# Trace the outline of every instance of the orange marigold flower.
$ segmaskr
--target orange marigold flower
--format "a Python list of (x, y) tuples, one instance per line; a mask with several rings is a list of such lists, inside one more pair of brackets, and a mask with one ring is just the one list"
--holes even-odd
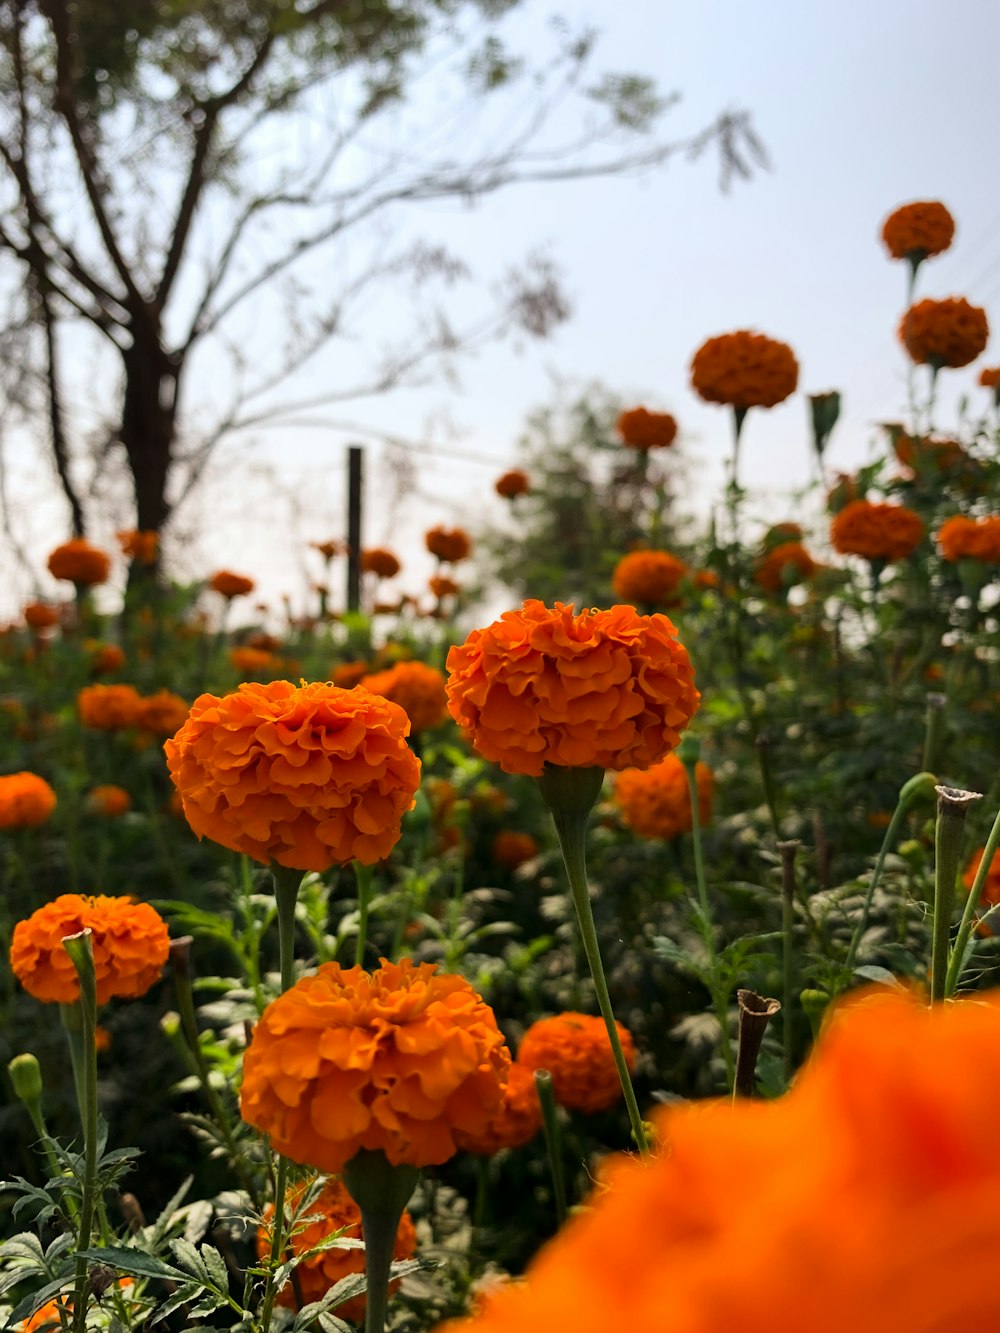
[(955, 471), (967, 466), (972, 460), (957, 440), (933, 436), (915, 437), (902, 430), (894, 429), (892, 433), (892, 442), (895, 455), (902, 464), (918, 474), (932, 470), (942, 472)]
[(1000, 367), (983, 368), (980, 372), (978, 383), (983, 387), (995, 390), (1000, 387)]
[(138, 725), (144, 702), (134, 686), (123, 684), (94, 684), (81, 689), (77, 696), (77, 711), (82, 724), (87, 727), (103, 730), (118, 730)]
[(63, 894), (15, 925), (11, 948), (11, 967), (26, 991), (36, 999), (47, 1002), (70, 1003), (79, 998), (79, 979), (62, 939), (91, 929), (98, 1004), (115, 997), (139, 997), (156, 982), (169, 953), (169, 938), (166, 924), (152, 906), (127, 897), (118, 897)]
[(466, 558), (470, 555), (472, 548), (471, 539), (466, 531), (460, 528), (449, 529), (439, 525), (425, 532), (425, 544), (428, 551), (440, 561), (454, 563)]
[(241, 1100), (242, 1118), (269, 1136), (274, 1150), (324, 1172), (338, 1172), (361, 1149), (382, 1150), (392, 1164), (433, 1165), (446, 1161), (456, 1152), (455, 1132), (478, 1133), (500, 1107), (510, 1056), (491, 1010), (463, 977), (438, 973), (434, 964), (383, 961), (373, 973), (328, 962), (293, 986), (264, 1010), (245, 1055)]
[(938, 201), (919, 201), (900, 206), (886, 218), (882, 228), (882, 238), (891, 257), (898, 259), (915, 259), (919, 261), (946, 251), (950, 247), (955, 231), (954, 219), (945, 205)]
[(111, 643), (104, 643), (94, 640), (87, 640), (84, 646), (90, 657), (90, 670), (93, 675), (109, 674), (119, 669), (125, 663), (125, 653), (119, 645)]
[(59, 613), (57, 609), (49, 604), (42, 602), (32, 602), (25, 605), (22, 612), (26, 625), (35, 630), (42, 630), (52, 628), (59, 624)]
[(478, 1318), (448, 1323), (438, 1333), (547, 1333), (555, 1327), (593, 1333), (610, 1327), (691, 1333), (738, 1329), (761, 1332), (882, 1333), (887, 1329), (918, 1333), (1000, 1326), (1000, 1288), (988, 1280), (1000, 1241), (1000, 1170), (991, 1118), (982, 1112), (1000, 1097), (1000, 997), (996, 991), (932, 1009), (918, 997), (884, 989), (843, 1004), (829, 1018), (811, 1058), (788, 1094), (773, 1100), (686, 1104), (659, 1112), (656, 1127), (669, 1150), (651, 1160), (618, 1159), (593, 1199), (534, 1260), (524, 1282), (498, 1290)]
[[(333, 1233), (340, 1232), (348, 1239), (364, 1240), (360, 1210), (340, 1179), (329, 1178), (316, 1197), (304, 1203), (305, 1187), (294, 1187), (289, 1191), (288, 1204), (294, 1219), (288, 1245), (293, 1256), (303, 1255), (321, 1246), (318, 1252), (300, 1262), (294, 1270), (303, 1306), (318, 1301), (342, 1278), (365, 1272), (365, 1252), (361, 1249), (323, 1245)], [(416, 1233), (409, 1212), (404, 1210), (399, 1224), (393, 1249), (393, 1260), (409, 1259), (416, 1250)], [(271, 1220), (274, 1213), (273, 1204), (267, 1204), (264, 1210), (265, 1225), (257, 1229), (256, 1240), (257, 1255), (262, 1262), (269, 1258), (272, 1246)], [(363, 1323), (367, 1297), (362, 1294), (333, 1307), (339, 1317)], [(285, 1308), (297, 1309), (295, 1286), (289, 1280), (279, 1291), (277, 1303)], [(390, 1292), (398, 1287), (398, 1281), (391, 1285)]]
[(165, 688), (141, 699), (141, 705), (135, 725), (147, 732), (159, 737), (166, 737), (172, 735), (184, 724), (189, 712), (189, 704), (180, 696)]
[(347, 543), (336, 540), (330, 540), (321, 542), (311, 542), (310, 546), (318, 551), (327, 563), (339, 555), (347, 554), (349, 550)]
[(510, 870), (514, 870), (537, 855), (539, 850), (537, 842), (531, 835), (515, 830), (502, 830), (496, 834), (492, 844), (492, 857), (498, 864)]
[(798, 363), (791, 348), (784, 343), (750, 331), (738, 331), (708, 339), (695, 354), (691, 366), (691, 383), (697, 394), (705, 401), (729, 405), (744, 411), (752, 407), (770, 408), (782, 402), (796, 390), (798, 379)]
[(391, 700), (403, 708), (410, 720), (412, 731), (416, 733), (439, 725), (448, 715), (444, 675), (436, 669), (419, 661), (402, 661), (385, 670), (363, 677), (359, 684), (373, 693)]
[(924, 525), (918, 514), (905, 506), (856, 500), (847, 504), (832, 519), (830, 532), (833, 546), (840, 554), (861, 556), (871, 560), (893, 561), (905, 558), (916, 549), (923, 537)]
[(253, 579), (227, 570), (220, 570), (211, 576), (208, 583), (209, 588), (226, 599), (231, 600), (239, 596), (248, 595), (254, 591), (256, 584)]
[(0, 829), (9, 829), (39, 826), (48, 820), (55, 808), (57, 801), (55, 792), (45, 779), (29, 770), (0, 776)]
[(700, 590), (710, 590), (719, 588), (721, 581), (717, 572), (712, 570), (701, 570), (694, 573), (694, 586)]
[(899, 326), (899, 337), (913, 362), (940, 367), (960, 368), (975, 360), (985, 349), (989, 334), (989, 326), (985, 310), (972, 305), (963, 298), (927, 299), (915, 303), (903, 316)]
[(817, 569), (816, 563), (805, 548), (797, 541), (789, 541), (770, 548), (755, 567), (754, 578), (761, 588), (772, 595), (786, 591), (790, 585), (809, 580)]
[(663, 448), (671, 446), (676, 438), (678, 429), (677, 422), (671, 414), (652, 412), (642, 407), (621, 412), (617, 422), (617, 430), (624, 444), (633, 449), (645, 451), (656, 448)]
[(55, 578), (65, 580), (84, 587), (100, 584), (106, 581), (110, 573), (111, 559), (104, 551), (82, 538), (74, 538), (54, 549), (48, 557), (47, 568)]
[(164, 747), (171, 776), (182, 796), (185, 815), (194, 832), (259, 861), (304, 870), (323, 871), (356, 858), (367, 866), (385, 858), (399, 839), (402, 815), (413, 806), (421, 764), (405, 742), (411, 726), (403, 708), (364, 689), (345, 690), (322, 682), (298, 687), (281, 680), (265, 684), (247, 683), (221, 698), (205, 693), (194, 702), (187, 721)]
[(670, 619), (660, 614), (640, 617), (630, 605), (573, 614), (573, 606), (557, 603), (550, 609), (538, 600), (527, 600), (519, 611), (509, 611), (487, 628), (473, 631), (463, 645), (453, 645), (447, 658), (449, 709), (477, 751), (507, 772), (540, 777), (545, 764), (572, 767), (647, 767), (675, 747), (700, 702), (690, 661)]
[(155, 564), (159, 551), (159, 533), (155, 530), (139, 530), (131, 529), (117, 532), (116, 536), (123, 555), (144, 565)]
[(335, 665), (331, 670), (330, 677), (332, 683), (342, 689), (350, 689), (359, 684), (364, 677), (371, 673), (371, 664), (367, 662), (358, 660)]
[[(525, 1032), (518, 1049), (518, 1061), (532, 1071), (546, 1069), (551, 1075), (555, 1098), (562, 1106), (590, 1114), (608, 1109), (622, 1097), (622, 1090), (606, 1025), (602, 1017), (573, 1012), (565, 1012), (556, 1016), (537, 1020)], [(620, 1023), (615, 1022), (626, 1063), (630, 1071), (635, 1067), (636, 1053), (631, 1033)]]
[[(639, 836), (669, 840), (692, 830), (692, 814), (687, 772), (677, 754), (670, 754), (662, 761), (646, 770), (628, 769), (619, 774), (615, 782), (614, 799), (625, 825)], [(711, 818), (714, 781), (712, 770), (704, 762), (697, 762), (695, 770), (700, 825), (704, 827)]]
[(533, 1071), (517, 1061), (511, 1063), (502, 1105), (491, 1120), (477, 1133), (456, 1132), (455, 1139), (460, 1150), (482, 1156), (491, 1156), (504, 1149), (524, 1146), (536, 1136), (542, 1124), (542, 1113)]
[(109, 818), (116, 818), (128, 812), (132, 804), (131, 795), (119, 785), (105, 784), (93, 788), (86, 794), (86, 804), (88, 809), (97, 814)]
[(459, 584), (454, 580), (444, 575), (436, 574), (429, 579), (428, 586), (432, 594), (439, 600), (449, 596), (457, 596), (461, 590)]
[(971, 518), (961, 515), (956, 515), (944, 521), (938, 531), (937, 540), (942, 556), (946, 561), (955, 562), (967, 558), (974, 559), (987, 563), (1000, 563), (1000, 516), (986, 516)]
[(375, 574), (378, 578), (391, 578), (399, 573), (401, 566), (397, 557), (390, 551), (384, 548), (371, 548), (361, 552), (360, 563), (363, 572)]
[(530, 491), (530, 479), (528, 473), (520, 469), (511, 469), (501, 475), (494, 483), (494, 487), (498, 495), (506, 499), (512, 500)]
[(238, 645), (229, 651), (229, 661), (235, 670), (246, 677), (272, 673), (278, 670), (279, 662), (274, 653), (268, 650), (246, 645)]
[[(985, 877), (977, 906), (986, 909), (1000, 904), (1000, 852), (996, 852), (993, 857)], [(985, 852), (985, 847), (980, 847), (971, 857), (962, 876), (962, 881), (967, 893), (971, 892)], [(981, 932), (987, 934), (995, 934), (1000, 932), (988, 925), (981, 926)]]
[(625, 555), (618, 562), (612, 574), (612, 586), (616, 596), (628, 603), (649, 606), (666, 606), (676, 600), (676, 592), (687, 571), (685, 563), (677, 557), (665, 551), (651, 550), (636, 550)]

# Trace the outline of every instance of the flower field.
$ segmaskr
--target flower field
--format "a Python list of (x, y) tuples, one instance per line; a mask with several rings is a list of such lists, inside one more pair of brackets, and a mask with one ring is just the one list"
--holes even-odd
[[(50, 552), (46, 587), (0, 635), (0, 838), (5, 1160), (0, 1209), (0, 1315), (12, 1330), (188, 1330), (502, 1333), (635, 1327), (666, 1333), (885, 1330), (931, 1333), (1000, 1321), (992, 1263), (1000, 1238), (992, 1107), (1000, 1093), (1000, 611), (1000, 369), (979, 364), (990, 336), (986, 312), (963, 298), (921, 295), (955, 230), (943, 203), (904, 204), (885, 220), (881, 241), (902, 275), (898, 337), (910, 396), (905, 417), (874, 426), (870, 461), (851, 475), (835, 469), (839, 392), (806, 394), (803, 440), (816, 480), (768, 525), (744, 476), (767, 411), (801, 390), (795, 349), (753, 329), (711, 335), (691, 354), (690, 387), (732, 421), (729, 477), (706, 525), (682, 511), (683, 421), (609, 398), (567, 414), (569, 437), (530, 444), (494, 485), (506, 508), (502, 532), (433, 525), (425, 539), (436, 569), (424, 591), (408, 588), (406, 551), (361, 550), (362, 609), (342, 610), (333, 592), (349, 554), (339, 535), (309, 543), (309, 612), (277, 615), (256, 603), (253, 572), (211, 571), (196, 586), (171, 585), (155, 532), (119, 532), (117, 552), (75, 536)], [(941, 422), (940, 384), (969, 376), (957, 419)], [(498, 578), (513, 586), (505, 613), (483, 614), (482, 585)], [(120, 603), (107, 583), (128, 571)]]

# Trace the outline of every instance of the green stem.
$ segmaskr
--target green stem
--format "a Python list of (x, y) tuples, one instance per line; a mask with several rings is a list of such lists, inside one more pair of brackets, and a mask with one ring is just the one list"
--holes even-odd
[(589, 815), (603, 784), (604, 770), (600, 768), (568, 768), (546, 765), (539, 786), (553, 819), (565, 866), (582, 938), (601, 1013), (606, 1025), (635, 1140), (641, 1154), (647, 1156), (649, 1151), (644, 1128), (621, 1043), (606, 981), (589, 893), (586, 866), (586, 832)]
[(778, 847), (782, 860), (782, 957), (783, 991), (782, 1024), (785, 1081), (790, 1083), (794, 1067), (794, 1031), (792, 1001), (795, 969), (794, 934), (794, 906), (796, 894), (795, 861), (800, 844), (799, 840), (789, 840), (778, 843)]
[(369, 915), (373, 877), (373, 867), (354, 861), (353, 866), (355, 873), (358, 897), (358, 927), (355, 956), (355, 965), (363, 966), (367, 942)]
[(935, 887), (930, 989), (932, 1002), (945, 1000), (946, 992), (950, 928), (967, 810), (970, 805), (982, 797), (977, 793), (937, 786), (938, 806), (935, 842)]
[(566, 1193), (563, 1163), (562, 1140), (550, 1071), (542, 1069), (534, 1072), (534, 1079), (543, 1116), (543, 1128), (553, 1187), (553, 1196), (558, 1226), (562, 1228), (567, 1216)]
[(343, 1177), (349, 1192), (361, 1211), (367, 1282), (365, 1333), (384, 1333), (387, 1313), (389, 1277), (400, 1219), (419, 1178), (419, 1169), (415, 1166), (390, 1164), (381, 1150), (361, 1150), (344, 1166)]
[(95, 1036), (97, 1003), (96, 998), (96, 980), (90, 931), (86, 930), (63, 941), (80, 979), (80, 998), (76, 1003), (61, 1005), (61, 1015), (67, 1032), (80, 1107), (84, 1146), (84, 1169), (78, 1226), (73, 1319), (74, 1333), (86, 1333), (89, 1266), (83, 1253), (90, 1247), (97, 1197), (98, 1104)]
[(945, 998), (950, 998), (955, 992), (965, 964), (965, 955), (973, 925), (973, 917), (981, 899), (982, 891), (1000, 841), (1000, 813), (998, 813), (986, 843), (974, 881), (966, 902), (956, 939), (950, 957), (945, 987)]

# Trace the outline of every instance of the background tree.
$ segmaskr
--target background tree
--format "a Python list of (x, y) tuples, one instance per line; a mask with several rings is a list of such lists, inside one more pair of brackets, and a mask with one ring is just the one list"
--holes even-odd
[[(512, 183), (599, 175), (655, 166), (677, 151), (721, 147), (724, 177), (762, 157), (744, 114), (728, 113), (682, 144), (661, 141), (651, 131), (673, 101), (634, 75), (585, 80), (595, 34), (554, 26), (555, 50), (534, 67), (514, 56), (504, 37), (516, 0), (86, 0), (7, 0), (0, 8), (0, 236), (11, 316), (26, 374), (17, 398), (34, 426), (45, 403), (48, 443), (76, 532), (88, 525), (86, 487), (113, 474), (116, 457), (127, 462), (137, 528), (160, 530), (196, 484), (217, 442), (233, 430), (267, 424), (324, 404), (419, 381), (454, 355), (515, 327), (543, 337), (568, 311), (551, 266), (539, 259), (506, 279), (486, 312), (454, 319), (444, 293), (472, 275), (441, 246), (396, 240), (392, 228), (409, 204), (450, 197), (474, 201)], [(385, 346), (349, 349), (379, 288), (392, 292), (398, 336)], [(335, 339), (346, 349), (342, 379), (323, 361), (324, 388), (309, 391), (303, 382)], [(585, 121), (565, 108), (579, 96), (591, 110)], [(80, 430), (80, 400), (90, 405), (90, 429)]]

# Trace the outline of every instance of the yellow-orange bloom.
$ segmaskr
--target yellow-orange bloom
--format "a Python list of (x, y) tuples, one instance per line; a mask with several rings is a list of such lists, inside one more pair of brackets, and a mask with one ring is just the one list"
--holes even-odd
[(79, 998), (79, 977), (61, 940), (90, 928), (92, 939), (98, 1004), (115, 997), (139, 997), (156, 982), (169, 954), (168, 927), (152, 906), (127, 897), (118, 897), (63, 894), (15, 925), (11, 948), (11, 968), (27, 992), (40, 1001), (70, 1003)]
[(40, 630), (52, 628), (59, 624), (59, 613), (57, 609), (49, 604), (42, 602), (32, 602), (25, 605), (22, 612), (26, 625), (35, 630)]
[(47, 568), (55, 578), (72, 582), (78, 586), (87, 587), (103, 583), (107, 580), (111, 567), (110, 558), (104, 551), (82, 538), (74, 538), (54, 549), (48, 557)]
[(142, 698), (133, 686), (125, 684), (95, 684), (81, 688), (77, 696), (77, 712), (83, 725), (90, 728), (104, 730), (119, 730), (138, 725), (143, 706)]
[(769, 548), (754, 568), (754, 579), (763, 590), (773, 595), (786, 591), (790, 585), (810, 580), (817, 568), (816, 563), (799, 541), (789, 541)]
[(730, 405), (740, 410), (758, 407), (770, 408), (784, 401), (795, 391), (798, 381), (798, 364), (790, 346), (765, 335), (747, 331), (738, 331), (708, 339), (696, 352), (691, 364), (691, 383), (697, 394), (705, 401)]
[(205, 693), (194, 702), (187, 721), (164, 747), (171, 776), (182, 797), (185, 816), (194, 832), (267, 864), (273, 861), (290, 868), (319, 871), (357, 859), (367, 866), (385, 858), (399, 839), (402, 815), (412, 807), (420, 776), (420, 763), (405, 741), (411, 725), (403, 709), (359, 687), (348, 691), (322, 682), (295, 687), (285, 680), (265, 684), (248, 683), (221, 698)]
[(997, 992), (930, 1009), (919, 997), (883, 990), (846, 1004), (830, 1017), (810, 1061), (788, 1094), (776, 1100), (688, 1104), (659, 1113), (656, 1126), (667, 1151), (648, 1162), (619, 1159), (584, 1210), (536, 1257), (524, 1283), (497, 1290), (479, 1317), (446, 1325), (447, 1333), (601, 1333), (611, 1327), (671, 1333), (715, 1333), (736, 1328), (747, 1333), (886, 1333), (938, 1333), (1000, 1327), (1000, 1287), (989, 1279), (1000, 1243), (1000, 1167), (989, 1109), (1000, 1099), (1000, 999)]
[(447, 699), (444, 676), (437, 669), (418, 661), (402, 661), (383, 671), (364, 676), (360, 682), (362, 687), (397, 704), (403, 708), (410, 720), (412, 731), (416, 733), (439, 725), (447, 716)]
[(512, 500), (530, 491), (530, 479), (527, 473), (520, 469), (511, 469), (500, 476), (494, 483), (494, 487), (498, 495), (503, 498)]
[(685, 563), (677, 557), (665, 551), (644, 549), (629, 552), (619, 560), (612, 574), (612, 587), (617, 597), (630, 604), (649, 606), (669, 606), (676, 600), (677, 590), (687, 571)]
[(470, 555), (472, 547), (471, 537), (461, 528), (449, 529), (439, 525), (425, 532), (425, 543), (427, 550), (441, 561), (452, 563), (465, 559)]
[[(619, 774), (615, 782), (614, 800), (627, 827), (642, 837), (669, 840), (692, 830), (692, 814), (687, 771), (675, 752), (647, 770), (628, 769)], [(700, 826), (704, 827), (711, 819), (714, 776), (707, 764), (698, 761), (695, 770)]]
[(394, 963), (384, 960), (374, 973), (329, 962), (299, 981), (264, 1010), (245, 1055), (241, 1100), (242, 1118), (269, 1136), (274, 1150), (327, 1173), (338, 1172), (361, 1149), (382, 1150), (391, 1163), (421, 1166), (444, 1163), (456, 1152), (455, 1132), (478, 1133), (500, 1107), (511, 1058), (490, 1008), (462, 977), (438, 973), (434, 964)]
[[(622, 1098), (622, 1090), (604, 1018), (575, 1012), (565, 1012), (556, 1016), (537, 1020), (525, 1032), (518, 1050), (518, 1061), (532, 1071), (544, 1069), (550, 1071), (555, 1099), (565, 1107), (591, 1114), (608, 1109)], [(620, 1023), (615, 1022), (626, 1063), (630, 1071), (635, 1067), (636, 1053), (631, 1033)]]
[(510, 870), (514, 870), (537, 855), (539, 850), (536, 840), (529, 834), (514, 830), (502, 830), (496, 834), (492, 844), (492, 856), (497, 863)]
[(333, 667), (330, 674), (331, 683), (344, 689), (350, 689), (359, 684), (366, 675), (371, 674), (371, 663), (358, 660), (338, 664)]
[(130, 793), (121, 787), (113, 784), (103, 784), (90, 789), (86, 796), (87, 808), (97, 814), (107, 818), (116, 818), (128, 812), (132, 804)]
[(145, 565), (155, 564), (159, 551), (159, 533), (155, 530), (139, 530), (131, 529), (117, 532), (116, 536), (123, 555)]
[(398, 558), (390, 551), (384, 548), (371, 548), (361, 552), (360, 563), (362, 571), (375, 574), (379, 578), (391, 578), (398, 574), (401, 567)]
[(975, 360), (985, 349), (989, 334), (989, 326), (985, 310), (972, 305), (963, 298), (927, 299), (918, 302), (903, 314), (899, 327), (899, 337), (913, 362), (940, 367), (960, 368)]
[(636, 450), (647, 451), (651, 449), (669, 447), (674, 443), (678, 428), (675, 418), (669, 413), (650, 412), (644, 406), (621, 412), (617, 422), (617, 430), (625, 445)]
[(919, 261), (946, 251), (950, 247), (955, 231), (954, 219), (944, 204), (938, 201), (919, 201), (900, 206), (886, 218), (882, 228), (882, 238), (890, 255), (896, 259), (915, 259)]
[(229, 653), (230, 663), (237, 672), (245, 677), (251, 677), (263, 674), (272, 674), (279, 669), (278, 657), (271, 651), (247, 645), (239, 645), (232, 648)]
[(189, 712), (189, 704), (180, 696), (166, 689), (162, 689), (142, 699), (135, 725), (145, 731), (159, 737), (166, 737), (172, 735), (184, 724)]
[(856, 500), (844, 506), (832, 519), (830, 531), (833, 547), (842, 554), (853, 554), (872, 560), (892, 561), (902, 559), (911, 554), (922, 540), (924, 529), (923, 520), (914, 511), (904, 506)]
[(30, 771), (23, 771), (0, 776), (0, 830), (39, 826), (48, 820), (57, 805), (56, 794), (48, 782), (40, 776)]
[[(308, 1203), (303, 1202), (304, 1186), (293, 1187), (289, 1192), (288, 1204), (294, 1215), (302, 1217), (302, 1223), (295, 1222), (287, 1245), (293, 1256), (303, 1255), (320, 1246), (335, 1232), (342, 1232), (346, 1239), (364, 1240), (360, 1210), (340, 1179), (330, 1178), (324, 1184), (318, 1195)], [(342, 1278), (365, 1271), (365, 1250), (326, 1245), (315, 1254), (301, 1261), (294, 1270), (303, 1306), (318, 1301)], [(406, 1260), (416, 1251), (416, 1234), (409, 1212), (404, 1210), (398, 1226), (393, 1251), (393, 1260)], [(275, 1208), (269, 1203), (264, 1210), (265, 1223), (256, 1233), (257, 1257), (263, 1262), (271, 1255), (272, 1237), (270, 1224)], [(333, 1307), (338, 1317), (363, 1323), (367, 1297), (362, 1294)], [(279, 1291), (277, 1303), (286, 1308), (297, 1309), (295, 1286), (290, 1280)], [(391, 1285), (390, 1292), (399, 1286), (397, 1282)]]
[(956, 515), (944, 521), (938, 531), (937, 540), (942, 556), (946, 561), (953, 562), (968, 558), (988, 563), (1000, 563), (1000, 516), (987, 516), (972, 518), (961, 515)]
[(456, 1142), (460, 1150), (482, 1156), (492, 1156), (503, 1149), (520, 1147), (528, 1143), (537, 1135), (542, 1123), (542, 1112), (533, 1072), (521, 1063), (516, 1061), (511, 1064), (501, 1107), (487, 1124), (477, 1133), (456, 1132)]
[(478, 752), (507, 772), (541, 776), (545, 764), (569, 767), (648, 767), (675, 747), (700, 702), (691, 663), (671, 621), (664, 615), (641, 616), (625, 605), (573, 615), (573, 606), (557, 603), (551, 609), (534, 599), (451, 648), (447, 659), (449, 710)]

